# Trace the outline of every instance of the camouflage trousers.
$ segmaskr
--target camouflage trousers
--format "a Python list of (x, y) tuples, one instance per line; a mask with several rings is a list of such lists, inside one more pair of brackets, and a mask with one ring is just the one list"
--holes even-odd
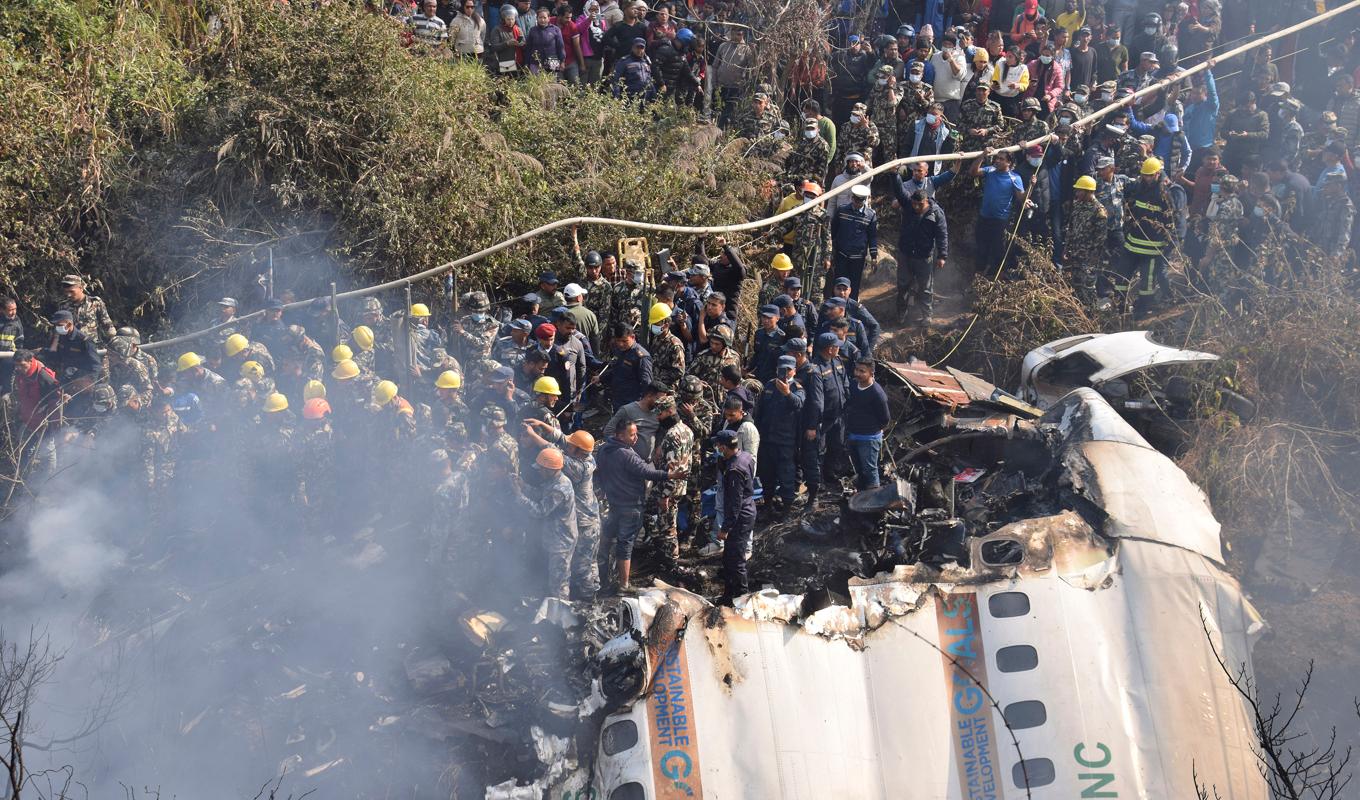
[(677, 522), (678, 506), (683, 497), (669, 497), (669, 506), (664, 511), (660, 505), (664, 495), (654, 490), (648, 496), (644, 510), (644, 533), (655, 549), (659, 561), (663, 567), (673, 567), (678, 564), (679, 546)]
[(584, 521), (578, 518), (574, 540), (565, 535), (552, 538), (547, 542), (548, 588), (551, 595), (564, 599), (593, 600), (600, 587), (597, 559), (601, 528), (599, 521)]

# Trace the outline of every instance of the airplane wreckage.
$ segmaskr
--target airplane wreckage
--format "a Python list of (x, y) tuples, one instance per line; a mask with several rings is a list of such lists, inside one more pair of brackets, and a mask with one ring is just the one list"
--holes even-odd
[(673, 798), (1033, 798), (1193, 796), (1195, 780), (1233, 798), (1265, 798), (1267, 789), (1257, 767), (1252, 717), (1223, 669), (1250, 668), (1250, 649), (1265, 626), (1225, 567), (1217, 523), (1202, 492), (1091, 388), (1073, 389), (1042, 411), (970, 374), (913, 363), (879, 368), (900, 415), (884, 451), (894, 451), (896, 483), (850, 496), (830, 517), (787, 521), (781, 534), (765, 533), (752, 562), (775, 558), (781, 582), (717, 608), (697, 594), (661, 583), (634, 596), (574, 608), (549, 600), (538, 612), (540, 626), (558, 626), (590, 675), (572, 699), (557, 694), (531, 734), (542, 768), (535, 782), (509, 780), (487, 788), (488, 799), (550, 797), (665, 800)]

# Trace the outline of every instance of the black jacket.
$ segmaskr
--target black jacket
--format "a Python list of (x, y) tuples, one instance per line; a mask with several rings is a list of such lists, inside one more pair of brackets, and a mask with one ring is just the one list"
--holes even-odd
[(616, 508), (639, 506), (644, 502), (648, 481), (660, 481), (668, 478), (668, 473), (648, 465), (633, 449), (613, 437), (605, 441), (597, 455), (596, 480), (610, 504)]
[(895, 190), (900, 193), (899, 200), (903, 208), (902, 217), (899, 230), (899, 258), (927, 259), (934, 250), (939, 258), (946, 258), (948, 254), (948, 227), (945, 211), (932, 199), (926, 212), (919, 216), (911, 209), (900, 179), (896, 177), (894, 185)]

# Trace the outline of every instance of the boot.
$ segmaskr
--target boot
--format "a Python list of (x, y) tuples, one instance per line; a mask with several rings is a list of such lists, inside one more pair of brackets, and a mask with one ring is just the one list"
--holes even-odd
[(819, 487), (815, 487), (807, 489), (807, 495), (803, 511), (808, 512), (813, 511), (815, 508), (817, 496), (819, 492)]

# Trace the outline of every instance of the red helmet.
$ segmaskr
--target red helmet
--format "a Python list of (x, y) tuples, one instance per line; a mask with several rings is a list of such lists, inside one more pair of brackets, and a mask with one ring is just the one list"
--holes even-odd
[(322, 419), (331, 413), (331, 408), (327, 400), (321, 397), (314, 397), (306, 401), (303, 407), (303, 419), (314, 420)]

